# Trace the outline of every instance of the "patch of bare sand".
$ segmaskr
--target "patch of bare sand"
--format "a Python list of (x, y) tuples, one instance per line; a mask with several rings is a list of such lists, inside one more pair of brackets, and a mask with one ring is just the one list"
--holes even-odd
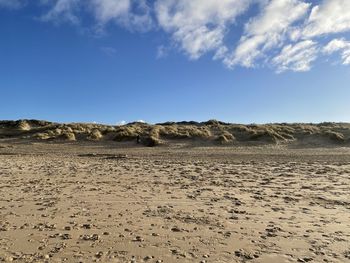
[[(305, 149), (304, 156), (298, 152), (293, 157), (286, 152), (284, 156), (277, 150), (269, 149), (241, 150), (241, 155), (226, 149), (151, 149), (136, 148), (132, 149), (85, 148), (74, 145), (16, 145), (3, 147), (0, 156), (0, 261), (29, 262), (256, 262), (350, 262), (350, 229), (349, 158), (342, 159), (342, 150), (327, 159), (327, 151), (320, 150), (313, 155)], [(85, 154), (94, 152), (99, 154)]]

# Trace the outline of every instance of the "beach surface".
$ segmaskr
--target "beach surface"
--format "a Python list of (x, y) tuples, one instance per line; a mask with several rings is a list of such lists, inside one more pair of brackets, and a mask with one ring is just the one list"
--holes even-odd
[(76, 142), (56, 143), (3, 139), (0, 144), (0, 261), (9, 262), (202, 262), (350, 262), (350, 147), (303, 148), (274, 145), (245, 147), (193, 147), (181, 144), (154, 148), (125, 145), (121, 143), (86, 143)]

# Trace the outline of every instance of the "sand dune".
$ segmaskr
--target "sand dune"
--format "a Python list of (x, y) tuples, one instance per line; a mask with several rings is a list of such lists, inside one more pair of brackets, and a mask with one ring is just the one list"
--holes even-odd
[(231, 124), (213, 120), (205, 122), (170, 122), (152, 125), (144, 123), (130, 123), (126, 125), (118, 126), (111, 126), (95, 124), (72, 123), (68, 124), (53, 123), (45, 121), (31, 120), (19, 120), (17, 121), (0, 121), (0, 138), (13, 138), (48, 141), (102, 141), (135, 142), (137, 137), (140, 136), (140, 143), (147, 146), (167, 145), (181, 140), (192, 145), (204, 144), (209, 145), (234, 145), (283, 144), (304, 145), (302, 146), (339, 145), (350, 146), (350, 124), (342, 123), (298, 124), (281, 124), (249, 125)]

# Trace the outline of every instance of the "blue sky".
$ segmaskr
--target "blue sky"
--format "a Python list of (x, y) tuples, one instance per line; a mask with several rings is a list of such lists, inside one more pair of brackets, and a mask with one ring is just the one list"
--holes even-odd
[(158, 0), (154, 1), (118, 0), (40, 0), (36, 1), (16, 0), (0, 0), (0, 88), (1, 94), (0, 119), (12, 119), (31, 118), (63, 122), (96, 122), (114, 124), (124, 121), (144, 120), (151, 123), (167, 121), (219, 119), (225, 121), (239, 123), (291, 122), (350, 121), (350, 0), (306, 1), (294, 0), (223, 0), (219, 3), (213, 0)]

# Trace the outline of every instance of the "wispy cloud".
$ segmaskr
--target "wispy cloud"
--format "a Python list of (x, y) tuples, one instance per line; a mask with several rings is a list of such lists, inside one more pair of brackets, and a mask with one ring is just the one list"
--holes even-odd
[(117, 50), (115, 48), (111, 47), (100, 47), (100, 50), (106, 55), (111, 57), (115, 55), (117, 52)]
[(291, 25), (295, 22), (304, 17), (310, 5), (310, 4), (305, 3), (298, 0), (272, 0), (262, 5), (262, 9), (259, 15), (246, 23), (245, 27), (245, 31), (231, 57), (226, 58), (224, 61), (227, 65), (231, 67), (238, 64), (247, 67), (255, 67), (257, 59), (268, 56), (267, 52), (274, 48), (282, 46), (288, 38), (288, 34), (291, 29)]
[(152, 26), (152, 19), (150, 13), (151, 9), (146, 1), (147, 0), (89, 0), (90, 2), (89, 6), (91, 12), (94, 16), (97, 23), (97, 27), (101, 30), (108, 23), (112, 22), (123, 26), (131, 30), (137, 29), (135, 30), (145, 31), (149, 30)]
[(220, 52), (225, 49), (224, 38), (229, 28), (235, 21), (238, 15), (242, 14), (249, 6), (252, 1), (248, 0), (223, 0), (219, 1), (215, 0), (163, 0), (157, 0), (155, 4), (155, 11), (159, 25), (162, 29), (171, 34), (173, 41), (179, 45), (180, 49), (184, 51), (192, 59), (197, 59), (209, 51)]
[(111, 20), (119, 18), (127, 15), (129, 12), (131, 4), (130, 0), (121, 0), (117, 1), (109, 0), (91, 0), (91, 6), (94, 12), (95, 18), (96, 18), (98, 22), (103, 24), (108, 22)]
[(45, 14), (41, 16), (41, 20), (44, 21), (49, 22), (47, 21), (53, 22), (56, 24), (58, 24), (62, 22), (69, 22), (76, 25), (79, 24), (80, 20), (78, 16), (76, 14), (77, 9), (79, 8), (80, 0), (57, 0), (56, 2), (49, 11)]
[(310, 40), (305, 40), (293, 45), (292, 44), (284, 46), (280, 54), (272, 59), (273, 64), (277, 67), (277, 72), (281, 72), (285, 71), (290, 70), (298, 72), (302, 72), (309, 71), (311, 67), (312, 62), (317, 59), (318, 49), (317, 45), (314, 41)]
[(303, 36), (307, 38), (310, 37), (314, 37), (342, 32), (350, 31), (350, 0), (324, 0), (321, 4), (313, 7), (310, 15), (308, 19), (305, 27), (302, 32)]
[(128, 123), (124, 120), (120, 121), (119, 120), (116, 124), (116, 125), (121, 126), (126, 124)]
[(152, 19), (150, 14), (151, 10), (146, 1), (147, 0), (41, 0), (44, 5), (49, 6), (49, 10), (40, 18), (44, 21), (49, 21), (58, 24), (64, 22), (68, 22), (75, 25), (80, 24), (82, 16), (86, 13), (93, 17), (95, 21), (95, 25), (92, 26), (96, 32), (100, 34), (104, 32), (104, 27), (109, 23), (115, 23), (131, 30), (138, 30), (142, 31), (149, 30), (152, 26)]
[[(318, 1), (300, 0), (152, 0), (40, 0), (39, 2), (47, 7), (47, 11), (41, 16), (41, 20), (58, 24), (65, 22), (79, 26), (83, 23), (83, 18), (90, 17), (91, 28), (98, 33), (104, 33), (107, 24), (114, 24), (132, 31), (140, 31), (161, 30), (169, 36), (170, 43), (160, 44), (157, 51), (157, 58), (166, 56), (171, 47), (181, 51), (192, 60), (197, 60), (206, 54), (211, 54), (214, 60), (219, 60), (229, 68), (244, 67), (249, 68), (271, 66), (276, 72), (291, 71), (309, 71), (317, 59), (334, 54), (339, 54), (343, 65), (350, 65), (350, 42), (343, 38), (350, 29), (350, 0), (322, 0)], [(27, 0), (0, 0), (0, 7), (17, 9), (23, 6)], [(234, 38), (239, 40), (233, 43), (230, 34), (236, 34)], [(236, 22), (244, 14), (245, 21)], [(253, 5), (256, 10), (251, 12)]]
[[(275, 67), (276, 72), (290, 71), (307, 71), (311, 69), (314, 61), (326, 53), (319, 52), (323, 45), (317, 38), (321, 36), (331, 37), (332, 34), (350, 31), (350, 0), (324, 0), (319, 4), (313, 6), (309, 1), (301, 0), (230, 0), (217, 2), (209, 0), (203, 1), (193, 1), (157, 0), (155, 8), (159, 24), (163, 29), (171, 34), (173, 40), (179, 44), (181, 50), (188, 54), (190, 59), (198, 59), (204, 54), (212, 51), (214, 59), (221, 59), (226, 66), (233, 68), (240, 66), (249, 68), (259, 66)], [(259, 4), (259, 13), (245, 22), (243, 33), (238, 43), (227, 43), (224, 38), (235, 29), (235, 21), (237, 17), (248, 10), (252, 4)], [(349, 49), (344, 47), (341, 51), (343, 64), (348, 64)]]
[(157, 52), (156, 56), (158, 60), (159, 59), (167, 57), (169, 49), (163, 45), (161, 45), (157, 47)]
[(0, 8), (17, 9), (21, 8), (22, 7), (26, 4), (26, 1), (24, 0), (0, 0)]
[(336, 52), (341, 52), (342, 62), (344, 65), (350, 65), (350, 41), (346, 41), (343, 37), (342, 39), (335, 39), (330, 42), (324, 47), (323, 52), (327, 54), (332, 54)]

